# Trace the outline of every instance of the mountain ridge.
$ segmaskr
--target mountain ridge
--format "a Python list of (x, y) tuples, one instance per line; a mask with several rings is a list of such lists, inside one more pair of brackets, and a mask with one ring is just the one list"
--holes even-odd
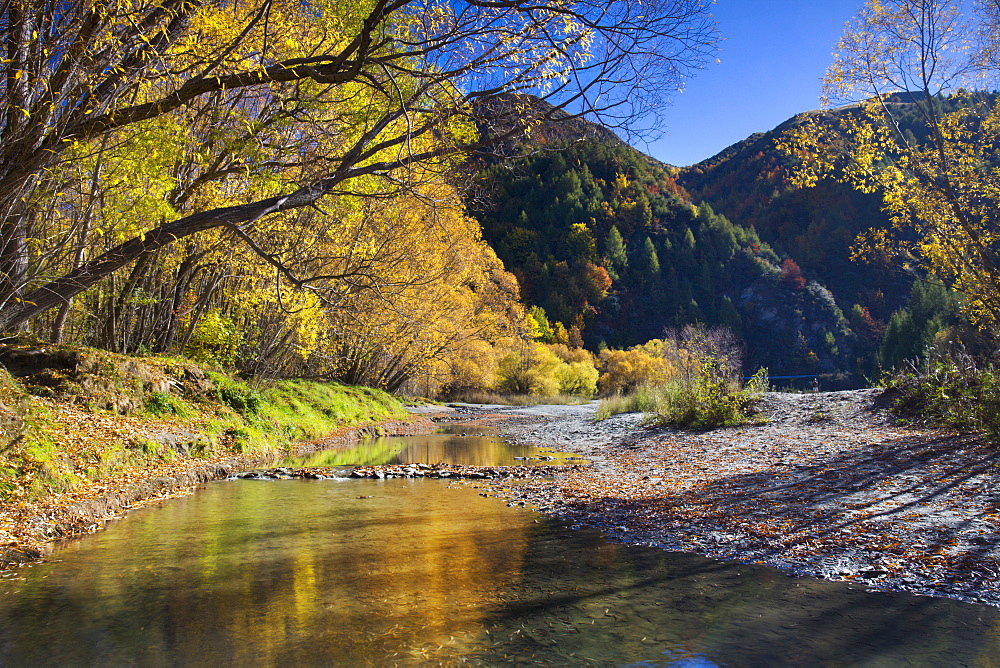
[[(623, 347), (663, 336), (665, 331), (694, 323), (731, 328), (746, 342), (748, 367), (766, 366), (775, 374), (854, 372), (857, 338), (828, 289), (801, 273), (791, 255), (778, 255), (752, 227), (716, 212), (707, 200), (699, 201), (677, 180), (686, 170), (669, 166), (628, 145), (611, 132), (591, 129), (583, 119), (573, 119), (571, 125), (554, 129), (541, 122), (519, 138), (528, 155), (505, 161), (483, 159), (478, 174), (490, 196), (470, 201), (469, 208), (480, 222), (484, 237), (519, 280), (524, 298), (547, 323), (557, 323), (594, 351), (604, 345)], [(763, 132), (726, 149), (734, 156)]]

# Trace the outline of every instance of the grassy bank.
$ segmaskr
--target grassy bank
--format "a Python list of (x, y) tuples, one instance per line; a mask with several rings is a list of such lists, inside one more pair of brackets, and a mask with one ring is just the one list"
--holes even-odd
[(408, 416), (399, 400), (379, 390), (300, 380), (288, 380), (250, 383), (218, 370), (206, 369), (182, 358), (130, 357), (79, 347), (42, 347), (27, 345), (0, 345), (0, 464), (0, 502), (17, 503), (71, 490), (149, 471), (165, 471), (193, 460), (213, 460), (226, 456), (286, 452), (293, 442), (320, 438), (339, 429)]

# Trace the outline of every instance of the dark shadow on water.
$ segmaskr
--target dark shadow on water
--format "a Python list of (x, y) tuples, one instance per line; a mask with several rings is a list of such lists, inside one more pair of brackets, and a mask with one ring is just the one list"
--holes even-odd
[(705, 659), (738, 665), (926, 665), (987, 664), (1000, 650), (997, 627), (1000, 616), (995, 610), (956, 602), (897, 594), (871, 594), (840, 584), (805, 578), (797, 580), (763, 567), (720, 562), (645, 547), (596, 546), (596, 531), (583, 530), (558, 536), (562, 549), (552, 550), (549, 537), (539, 537), (542, 546), (528, 551), (521, 588), (485, 622), (497, 649), (487, 648), (474, 656), (488, 664), (513, 657), (545, 657), (557, 663), (585, 657), (599, 661), (650, 661), (663, 666), (677, 646)]

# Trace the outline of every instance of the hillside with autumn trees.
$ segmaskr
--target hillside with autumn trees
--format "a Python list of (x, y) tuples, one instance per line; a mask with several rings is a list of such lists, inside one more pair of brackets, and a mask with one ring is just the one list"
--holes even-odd
[[(776, 252), (794, 259), (806, 277), (814, 279), (830, 289), (855, 334), (857, 367), (871, 377), (921, 356), (934, 334), (960, 322), (955, 294), (949, 294), (923, 271), (915, 269), (917, 263), (901, 249), (867, 248), (858, 241), (870, 230), (888, 230), (892, 225), (879, 188), (863, 191), (830, 173), (806, 188), (794, 178), (802, 157), (781, 150), (780, 144), (799, 127), (814, 122), (831, 129), (831, 143), (846, 138), (845, 122), (862, 116), (862, 105), (853, 104), (827, 110), (803, 112), (767, 132), (757, 133), (702, 162), (682, 169), (677, 180), (695, 198), (711, 204), (717, 211), (755, 230)], [(927, 145), (931, 131), (920, 103), (923, 94), (895, 93), (884, 99), (902, 141), (911, 146)], [(979, 93), (974, 100), (962, 94), (935, 97), (934, 104), (936, 114), (947, 115), (981, 104), (993, 108), (999, 96), (995, 93)], [(920, 315), (919, 324), (912, 324), (912, 313)]]
[(480, 175), (482, 196), (472, 205), (485, 236), (507, 268), (515, 274), (546, 340), (582, 344), (593, 350), (633, 346), (694, 323), (731, 329), (744, 344), (746, 369), (765, 367), (773, 374), (826, 374), (857, 371), (857, 338), (829, 290), (803, 274), (793, 257), (779, 255), (750, 225), (737, 224), (705, 202), (698, 203), (677, 183), (678, 170), (665, 165), (614, 139), (580, 126), (575, 137), (560, 136), (561, 144), (546, 136), (530, 157), (488, 165)]

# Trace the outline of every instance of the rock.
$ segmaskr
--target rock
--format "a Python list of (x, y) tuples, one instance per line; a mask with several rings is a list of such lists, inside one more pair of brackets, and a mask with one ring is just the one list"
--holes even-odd
[(186, 394), (196, 396), (205, 396), (212, 392), (215, 388), (214, 383), (206, 377), (204, 372), (200, 369), (196, 367), (185, 367), (181, 379), (182, 391)]
[(18, 564), (41, 559), (43, 555), (40, 551), (33, 548), (19, 549), (4, 547), (0, 547), (0, 566), (5, 566), (11, 564)]
[(0, 403), (0, 452), (4, 451), (14, 443), (20, 440), (25, 435), (25, 422), (20, 416), (11, 410), (4, 404)]
[(162, 446), (171, 448), (180, 453), (186, 456), (191, 456), (191, 451), (206, 440), (205, 435), (194, 432), (182, 431), (178, 432), (159, 432), (149, 436), (150, 440), (154, 441)]

